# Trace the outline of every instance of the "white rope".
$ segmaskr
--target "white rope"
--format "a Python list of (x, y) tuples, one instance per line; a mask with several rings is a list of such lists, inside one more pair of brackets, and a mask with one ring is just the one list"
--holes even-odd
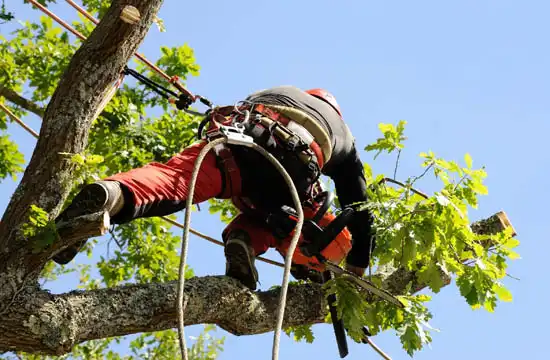
[[(298, 193), (290, 176), (276, 158), (260, 146), (254, 143), (247, 144), (260, 153), (276, 167), (283, 177), (290, 190), (298, 217), (298, 221), (290, 244), (285, 259), (285, 264), (281, 291), (279, 299), (277, 314), (277, 320), (274, 335), (272, 351), (272, 360), (278, 360), (280, 337), (284, 316), (292, 258), (296, 248), (301, 232), (304, 220), (304, 216)], [(179, 338), (180, 348), (183, 360), (187, 360), (188, 358), (184, 332), (184, 301), (185, 269), (187, 256), (191, 209), (193, 202), (193, 197), (196, 183), (201, 165), (208, 152), (216, 146), (227, 142), (227, 138), (221, 138), (212, 141), (205, 145), (197, 157), (194, 167), (189, 186), (189, 193), (186, 200), (186, 209), (179, 271), (178, 292), (177, 306)]]

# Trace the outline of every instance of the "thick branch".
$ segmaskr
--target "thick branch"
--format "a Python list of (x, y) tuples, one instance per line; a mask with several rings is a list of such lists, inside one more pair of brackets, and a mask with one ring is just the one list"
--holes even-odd
[(44, 109), (32, 101), (25, 98), (21, 96), (16, 92), (0, 84), (0, 98), (2, 96), (12, 103), (41, 117), (44, 115)]
[[(13, 308), (24, 307), (27, 313), (12, 313), (0, 323), (0, 352), (14, 350), (33, 352), (41, 352), (58, 355), (69, 352), (74, 345), (84, 341), (142, 332), (169, 329), (177, 326), (176, 304), (177, 286), (175, 281), (170, 283), (135, 285), (88, 291), (75, 291), (60, 295), (51, 295), (43, 292), (25, 304), (16, 304)], [(278, 290), (254, 293), (235, 280), (224, 276), (194, 277), (188, 281), (185, 290), (187, 301), (185, 316), (186, 325), (206, 323), (216, 324), (237, 336), (263, 333), (272, 330), (275, 324), (278, 299)], [(320, 285), (308, 284), (289, 287), (285, 322), (285, 326), (323, 322), (326, 308)]]
[[(114, 2), (100, 23), (74, 55), (55, 92), (45, 112), (39, 139), (32, 157), (19, 186), (12, 197), (0, 225), (0, 271), (4, 270), (15, 262), (21, 263), (20, 259), (7, 259), (23, 246), (28, 246), (27, 241), (18, 230), (28, 219), (28, 212), (31, 204), (35, 204), (46, 211), (52, 218), (56, 215), (70, 189), (74, 166), (64, 153), (80, 153), (86, 146), (90, 127), (107, 92), (118, 78), (123, 68), (144, 38), (163, 0), (126, 0)], [(136, 24), (130, 24), (120, 19), (121, 9), (128, 5), (136, 6), (141, 15), (141, 20)]]

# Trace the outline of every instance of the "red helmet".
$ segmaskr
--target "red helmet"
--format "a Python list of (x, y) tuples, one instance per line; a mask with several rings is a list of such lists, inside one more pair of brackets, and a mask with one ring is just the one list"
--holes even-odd
[(325, 90), (320, 88), (318, 88), (314, 89), (306, 90), (305, 92), (322, 100), (331, 105), (340, 116), (342, 118), (343, 118), (340, 107), (337, 102), (335, 98), (332, 94)]

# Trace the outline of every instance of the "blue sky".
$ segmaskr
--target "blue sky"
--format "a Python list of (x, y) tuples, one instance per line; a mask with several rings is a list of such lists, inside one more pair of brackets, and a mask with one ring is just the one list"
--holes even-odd
[[(546, 324), (550, 318), (545, 306), (550, 294), (544, 267), (549, 253), (547, 211), (549, 196), (545, 182), (550, 177), (547, 134), (550, 130), (549, 82), (548, 17), (550, 3), (542, 1), (402, 1), (384, 2), (362, 1), (280, 1), (263, 2), (244, 0), (202, 2), (166, 1), (160, 13), (169, 31), (161, 34), (153, 27), (140, 50), (153, 60), (159, 57), (159, 45), (175, 46), (186, 42), (194, 49), (202, 74), (188, 82), (189, 88), (219, 104), (232, 103), (253, 91), (276, 85), (291, 84), (304, 88), (325, 87), (336, 96), (359, 146), (364, 147), (378, 136), (377, 123), (408, 120), (406, 150), (402, 156), (398, 179), (420, 172), (418, 153), (429, 149), (446, 158), (460, 160), (467, 151), (473, 156), (475, 166), (487, 166), (489, 195), (482, 198), (479, 209), (470, 215), (475, 220), (505, 209), (517, 231), (522, 259), (511, 264), (509, 272), (522, 280), (505, 279), (514, 296), (514, 302), (500, 304), (494, 314), (471, 310), (453, 285), (443, 289), (432, 301), (433, 325), (442, 331), (435, 334), (432, 346), (417, 354), (415, 359), (513, 359), (521, 357), (542, 358), (545, 352)], [(330, 325), (319, 325), (314, 327), (317, 338), (314, 344), (295, 343), (283, 335), (280, 359), (304, 357), (338, 359)], [(225, 350), (220, 359), (270, 359), (272, 333), (249, 337), (227, 336)], [(198, 275), (223, 273), (225, 264), (221, 248), (192, 237), (188, 261)], [(193, 215), (192, 227), (218, 238), (224, 225), (204, 211)], [(395, 359), (408, 359), (393, 331), (372, 339)], [(282, 271), (260, 263), (259, 267), (262, 289), (281, 282)], [(362, 158), (373, 166), (374, 172), (392, 174), (394, 158), (382, 157), (373, 162), (371, 155), (363, 152)], [(29, 135), (11, 125), (10, 130), (29, 160), (35, 142)], [(368, 346), (350, 343), (350, 359), (378, 358)], [(0, 210), (4, 210), (17, 182), (8, 180), (0, 183)], [(13, 4), (18, 19), (35, 19), (40, 12), (20, 4)], [(60, 15), (69, 17), (74, 12), (62, 1), (53, 7)], [(50, 285), (55, 292), (69, 290), (71, 281)], [(435, 191), (434, 182), (426, 181), (421, 186), (425, 192)], [(40, 124), (32, 115), (25, 119), (38, 130)], [(11, 28), (0, 25), (0, 33), (4, 34)], [(86, 256), (78, 256), (76, 262), (87, 262)], [(98, 246), (96, 254), (104, 252), (104, 247)], [(272, 259), (279, 256), (270, 251)]]

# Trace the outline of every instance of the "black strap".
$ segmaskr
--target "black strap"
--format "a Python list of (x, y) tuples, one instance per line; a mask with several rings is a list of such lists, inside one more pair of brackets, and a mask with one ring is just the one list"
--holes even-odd
[[(126, 66), (123, 71), (124, 75), (129, 75), (131, 76), (148, 87), (154, 92), (168, 100), (172, 97), (176, 98), (174, 103), (179, 110), (184, 110), (188, 111), (188, 107), (196, 100), (188, 94), (184, 93), (179, 94), (167, 88), (147, 77), (141, 74), (135, 70), (130, 68)], [(197, 98), (204, 104), (208, 106), (212, 106), (211, 105), (210, 101), (202, 97)], [(193, 114), (198, 115), (203, 115), (203, 114), (192, 112)]]

